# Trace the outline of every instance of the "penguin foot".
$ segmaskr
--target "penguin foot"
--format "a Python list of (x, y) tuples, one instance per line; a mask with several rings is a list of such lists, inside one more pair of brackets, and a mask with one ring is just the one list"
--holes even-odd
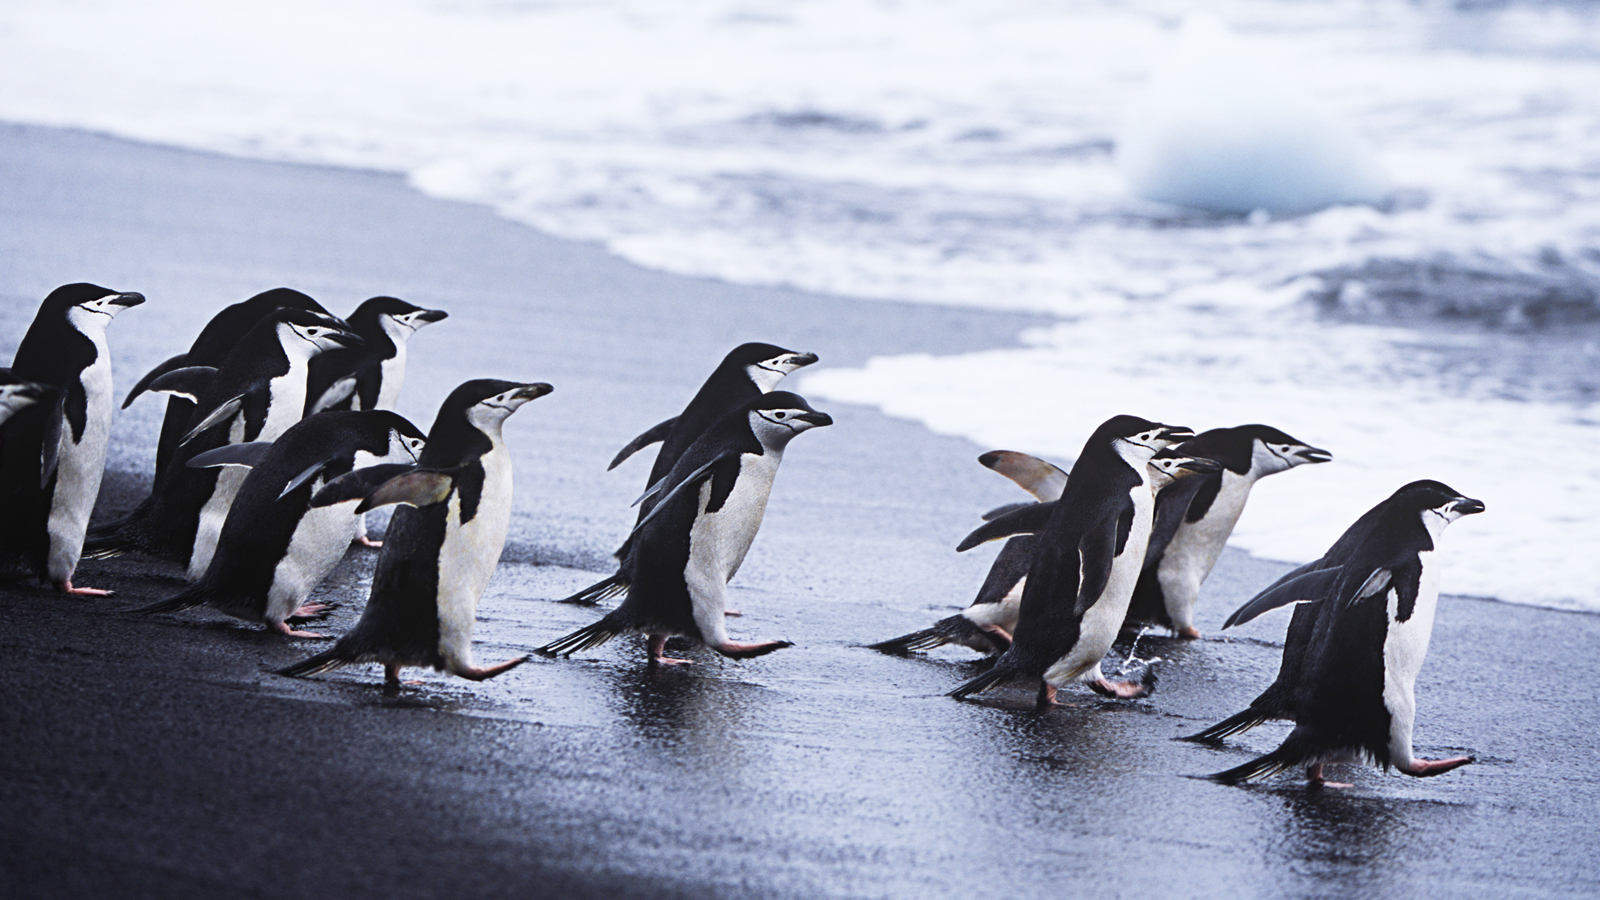
[(1354, 787), (1353, 783), (1334, 782), (1325, 780), (1323, 776), (1323, 764), (1319, 763), (1307, 767), (1306, 772), (1308, 783), (1308, 787), (1318, 789), (1322, 788), (1343, 789), (1349, 789)]
[(1151, 692), (1146, 684), (1131, 682), (1114, 682), (1101, 678), (1087, 684), (1091, 689), (1105, 696), (1117, 699), (1134, 699), (1146, 696)]
[(1057, 688), (1048, 682), (1043, 682), (1036, 699), (1036, 710), (1043, 711), (1060, 705), (1057, 700)]
[(351, 542), (356, 545), (368, 548), (377, 549), (383, 547), (383, 541), (371, 539), (364, 535), (360, 535)]
[(1448, 759), (1436, 760), (1414, 759), (1409, 766), (1399, 766), (1401, 772), (1416, 777), (1429, 777), (1442, 774), (1470, 763), (1475, 762), (1475, 757), (1465, 756)]
[(1192, 625), (1176, 630), (1176, 636), (1183, 639), (1192, 640), (1200, 639), (1202, 635), (1198, 629)]
[(287, 618), (301, 620), (317, 618), (332, 608), (331, 604), (317, 603), (305, 603), (296, 608)]
[(659, 665), (663, 666), (692, 665), (692, 660), (667, 657), (664, 654), (667, 635), (650, 635), (648, 639), (648, 664), (652, 666)]
[(503, 673), (528, 661), (531, 657), (526, 655), (514, 658), (492, 666), (484, 667), (471, 667), (454, 670), (454, 674), (475, 681), (483, 681)]
[(783, 648), (793, 646), (792, 642), (784, 641), (764, 641), (766, 642), (746, 643), (728, 642), (712, 647), (718, 652), (725, 656), (735, 659), (748, 659), (764, 655)]
[(1002, 639), (1002, 647), (1007, 649), (1013, 641), (1012, 635), (1003, 628), (997, 625), (982, 627), (983, 631)]
[(109, 590), (73, 586), (72, 582), (69, 578), (55, 585), (56, 589), (62, 593), (74, 596), (107, 597), (112, 596), (114, 592)]
[(319, 639), (331, 639), (331, 635), (315, 632), (306, 631), (295, 629), (286, 621), (272, 623), (272, 628), (281, 634), (291, 637)]

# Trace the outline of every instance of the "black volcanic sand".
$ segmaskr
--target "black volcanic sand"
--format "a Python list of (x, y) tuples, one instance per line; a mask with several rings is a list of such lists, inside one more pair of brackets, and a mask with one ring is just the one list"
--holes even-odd
[[(272, 672), (317, 650), (202, 612), (143, 618), (124, 611), (178, 589), (176, 567), (139, 560), (84, 563), (78, 583), (117, 589), (112, 600), (67, 599), (21, 585), (0, 594), (0, 896), (21, 897), (575, 896), (726, 897), (1571, 897), (1600, 890), (1596, 851), (1597, 617), (1447, 597), (1419, 685), (1418, 749), (1427, 757), (1474, 752), (1478, 764), (1427, 781), (1350, 768), (1351, 791), (1310, 791), (1292, 777), (1236, 789), (1197, 779), (1274, 747), (1287, 727), (1270, 724), (1219, 750), (1170, 740), (1238, 710), (1273, 677), (1286, 614), (1267, 615), (1230, 640), (1143, 639), (1133, 653), (1162, 659), (1152, 699), (1111, 703), (1074, 687), (1070, 707), (1037, 714), (1023, 686), (968, 704), (940, 696), (979, 669), (967, 650), (896, 659), (859, 646), (927, 625), (968, 602), (995, 550), (952, 552), (979, 512), (1022, 495), (973, 461), (984, 449), (863, 408), (816, 402), (838, 421), (792, 444), (759, 539), (732, 589), (736, 638), (789, 638), (797, 647), (739, 664), (692, 649), (688, 670), (648, 671), (638, 639), (624, 639), (570, 661), (536, 660), (484, 685), (411, 669), (423, 683), (386, 697), (372, 665), (296, 682)], [(0, 352), (9, 355), (42, 296), (59, 283), (88, 279), (150, 298), (111, 326), (120, 395), (148, 367), (183, 349), (213, 310), (278, 284), (302, 289), (343, 313), (371, 294), (392, 293), (452, 314), (415, 337), (403, 410), (425, 428), (439, 399), (469, 376), (551, 381), (556, 392), (525, 407), (506, 427), (517, 456), (516, 514), (504, 561), (480, 608), (479, 659), (490, 662), (525, 652), (599, 615), (550, 601), (608, 572), (607, 555), (629, 527), (649, 456), (604, 471), (618, 446), (679, 408), (724, 351), (746, 339), (819, 352), (823, 366), (858, 365), (873, 355), (1005, 347), (1037, 319), (739, 287), (642, 271), (588, 245), (553, 240), (474, 206), (427, 200), (390, 175), (243, 161), (55, 130), (0, 126)], [(131, 506), (147, 484), (161, 402), (149, 397), (119, 416), (101, 514)], [(1208, 628), (1286, 567), (1229, 552), (1208, 584), (1200, 624)], [(358, 615), (374, 554), (356, 550), (319, 596), (343, 604), (324, 628), (339, 633)]]

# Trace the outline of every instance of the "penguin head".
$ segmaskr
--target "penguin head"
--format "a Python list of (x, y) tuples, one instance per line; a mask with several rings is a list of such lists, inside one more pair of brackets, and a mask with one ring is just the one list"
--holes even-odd
[(1481, 501), (1467, 497), (1440, 482), (1429, 480), (1424, 480), (1411, 483), (1401, 488), (1388, 502), (1417, 515), (1430, 533), (1436, 536), (1450, 523), (1465, 516), (1484, 512), (1486, 507)]
[(267, 318), (276, 324), (279, 340), (286, 352), (308, 358), (327, 351), (343, 347), (359, 347), (365, 342), (341, 319), (307, 310), (284, 308), (275, 312)]
[(1169, 447), (1160, 451), (1148, 461), (1147, 466), (1150, 472), (1152, 488), (1158, 490), (1170, 483), (1196, 474), (1218, 472), (1224, 467), (1214, 460), (1186, 454), (1182, 447)]
[(1172, 426), (1154, 422), (1130, 415), (1120, 415), (1107, 420), (1097, 429), (1090, 442), (1109, 441), (1116, 453), (1131, 464), (1141, 466), (1154, 456), (1157, 452), (1194, 436), (1193, 431), (1183, 426)]
[(113, 317), (122, 310), (143, 303), (145, 299), (140, 293), (120, 292), (89, 283), (74, 283), (53, 290), (41, 306), (41, 313), (52, 312), (63, 316), (77, 330), (86, 334), (102, 333)]
[(458, 387), (446, 401), (445, 407), (450, 407), (454, 403), (459, 403), (470, 423), (482, 430), (502, 422), (525, 403), (549, 393), (554, 389), (547, 383), (519, 383), (489, 379), (481, 379), (468, 382)]
[(1296, 466), (1331, 461), (1332, 456), (1329, 452), (1306, 444), (1277, 429), (1264, 425), (1255, 424), (1238, 427), (1234, 431), (1250, 439), (1251, 459), (1249, 471), (1259, 476), (1285, 471)]
[(374, 463), (414, 463), (419, 460), (426, 445), (426, 437), (410, 420), (391, 411), (373, 410), (357, 414), (371, 417), (378, 426), (387, 429), (386, 440), (382, 443), (383, 453)]
[(801, 396), (785, 391), (774, 391), (763, 395), (750, 403), (746, 408), (751, 429), (764, 447), (781, 447), (798, 434), (812, 428), (832, 425), (833, 421), (829, 415), (815, 410)]
[(397, 344), (404, 342), (414, 332), (424, 326), (448, 317), (446, 311), (425, 309), (394, 297), (380, 296), (365, 300), (349, 318), (354, 328), (370, 338), (383, 333)]
[(816, 362), (819, 358), (813, 353), (798, 353), (770, 344), (753, 342), (740, 345), (729, 353), (723, 361), (722, 368), (735, 368), (743, 370), (750, 380), (764, 393), (772, 391), (784, 376), (797, 369)]

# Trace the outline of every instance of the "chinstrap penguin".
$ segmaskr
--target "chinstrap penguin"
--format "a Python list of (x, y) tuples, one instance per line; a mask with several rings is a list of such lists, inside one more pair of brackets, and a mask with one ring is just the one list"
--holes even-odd
[(1159, 493), (1151, 539), (1125, 624), (1131, 628), (1151, 624), (1169, 627), (1178, 636), (1192, 639), (1201, 636), (1192, 616), (1202, 583), (1215, 565), (1245, 505), (1252, 487), (1259, 479), (1302, 465), (1330, 461), (1332, 455), (1263, 424), (1209, 430), (1167, 452), (1214, 460), (1223, 466), (1219, 471), (1173, 483)]
[(552, 391), (549, 384), (479, 379), (460, 384), (442, 403), (417, 466), (381, 466), (359, 469), (329, 483), (312, 501), (314, 507), (344, 503), (354, 497), (365, 497), (355, 513), (389, 503), (403, 504), (394, 514), (377, 561), (368, 602), (358, 624), (329, 650), (279, 672), (284, 675), (303, 678), (355, 663), (378, 663), (384, 666), (386, 686), (397, 687), (403, 666), (426, 666), (476, 681), (494, 677), (524, 662), (526, 655), (483, 668), (474, 663), (471, 638), (479, 600), (499, 561), (509, 527), (512, 508), (512, 459), (502, 435), (503, 422), (525, 403)]
[(87, 555), (106, 557), (134, 551), (186, 564), (190, 581), (198, 580), (206, 570), (233, 499), (247, 472), (239, 467), (191, 468), (186, 465), (193, 456), (228, 444), (270, 442), (303, 417), (309, 359), (335, 347), (360, 345), (361, 339), (336, 319), (304, 310), (283, 308), (266, 315), (238, 342), (219, 368), (192, 366), (169, 371), (152, 381), (148, 390), (189, 396), (197, 401), (186, 430), (157, 487), (158, 491), (147, 515), (125, 523), (113, 533), (90, 540)]
[(352, 331), (361, 336), (365, 344), (357, 348), (342, 348), (319, 355), (311, 361), (306, 404), (306, 415), (327, 409), (394, 410), (404, 381), (409, 338), (420, 328), (449, 317), (445, 311), (422, 308), (394, 297), (381, 296), (365, 300), (346, 320)]
[(1279, 680), (1288, 682), (1287, 713), (1296, 726), (1276, 751), (1210, 777), (1234, 785), (1303, 765), (1311, 785), (1344, 786), (1324, 781), (1323, 766), (1328, 763), (1368, 762), (1418, 777), (1438, 775), (1474, 761), (1471, 756), (1429, 761), (1414, 756), (1415, 680), (1427, 653), (1439, 594), (1440, 569), (1436, 554), (1437, 541), (1450, 521), (1484, 511), (1484, 504), (1436, 482), (1416, 482), (1401, 489), (1358, 520), (1320, 561), (1330, 564), (1294, 572), (1241, 609), (1245, 619), (1281, 604), (1298, 602), (1312, 614), (1302, 634), (1287, 640)]
[(657, 502), (629, 536), (635, 551), (633, 577), (624, 603), (599, 621), (538, 649), (545, 655), (565, 655), (595, 647), (620, 634), (647, 634), (650, 665), (688, 662), (664, 656), (665, 641), (672, 636), (689, 637), (732, 659), (752, 658), (791, 645), (787, 641), (733, 642), (725, 632), (726, 585), (735, 576), (760, 526), (776, 472), (789, 441), (806, 430), (832, 424), (832, 419), (795, 394), (776, 390), (750, 401), (741, 409), (724, 416), (684, 453), (670, 472), (650, 489)]
[[(967, 549), (981, 542), (1023, 532), (1040, 535), (1024, 590), (1013, 644), (988, 671), (951, 692), (958, 700), (1019, 676), (1043, 679), (1038, 701), (1040, 708), (1054, 704), (1057, 688), (1077, 680), (1108, 696), (1128, 699), (1148, 694), (1148, 684), (1108, 681), (1101, 672), (1100, 663), (1117, 636), (1144, 557), (1153, 519), (1154, 495), (1149, 462), (1156, 452), (1194, 435), (1190, 430), (1121, 414), (1102, 423), (1085, 443), (1058, 502), (1026, 507), (1000, 517), (975, 531), (957, 549)], [(1216, 467), (1214, 462), (1184, 458), (1182, 466), (1203, 470)]]
[(289, 622), (322, 614), (324, 606), (305, 603), (306, 598), (343, 557), (361, 522), (350, 503), (310, 508), (311, 496), (326, 483), (357, 468), (386, 464), (415, 464), (423, 448), (425, 437), (412, 423), (391, 411), (332, 410), (312, 415), (289, 428), (277, 441), (228, 445), (191, 458), (190, 467), (237, 466), (250, 469), (229, 511), (212, 560), (201, 578), (177, 596), (134, 610), (141, 613), (172, 612), (207, 605), (240, 619), (260, 623), (293, 637), (326, 637), (322, 634), (295, 630)]
[[(797, 353), (771, 344), (753, 342), (740, 345), (728, 353), (679, 415), (660, 422), (628, 443), (610, 462), (607, 470), (615, 468), (635, 453), (653, 443), (661, 443), (646, 483), (647, 490), (655, 485), (670, 472), (681, 455), (709, 428), (730, 412), (742, 408), (752, 400), (773, 390), (785, 376), (796, 369), (815, 363), (819, 357), (811, 353)], [(559, 602), (591, 605), (626, 590), (631, 578), (631, 537), (615, 554), (620, 563), (617, 573), (564, 599)], [(656, 500), (648, 495), (640, 505), (636, 523), (649, 514)]]
[(12, 378), (49, 386), (56, 393), (51, 403), (35, 403), (12, 413), (0, 444), (0, 496), (5, 497), (5, 515), (0, 518), (0, 566), (23, 569), (68, 594), (105, 596), (108, 592), (72, 584), (104, 470), (113, 412), (111, 357), (105, 333), (110, 322), (121, 311), (145, 302), (142, 294), (118, 292), (92, 284), (78, 283), (57, 288), (45, 299), (19, 345), (10, 370)]

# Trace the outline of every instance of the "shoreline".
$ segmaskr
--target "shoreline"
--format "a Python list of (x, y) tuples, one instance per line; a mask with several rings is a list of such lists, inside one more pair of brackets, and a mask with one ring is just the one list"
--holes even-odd
[[(994, 552), (951, 552), (981, 510), (1019, 498), (1015, 488), (974, 463), (980, 447), (862, 407), (819, 403), (838, 423), (790, 447), (759, 537), (731, 590), (739, 638), (786, 637), (799, 646), (740, 665), (695, 653), (691, 672), (650, 673), (633, 641), (621, 640), (567, 661), (536, 660), (482, 685), (408, 669), (423, 685), (385, 698), (373, 666), (297, 682), (271, 672), (318, 649), (207, 615), (135, 617), (122, 611), (174, 587), (171, 567), (132, 559), (83, 564), (81, 583), (118, 589), (111, 601), (70, 600), (18, 585), (0, 586), (1, 802), (0, 889), (10, 897), (374, 894), (420, 898), (514, 889), (533, 896), (779, 897), (1058, 896), (1062, 887), (1127, 896), (1569, 896), (1600, 885), (1584, 842), (1549, 838), (1593, 829), (1599, 795), (1594, 615), (1454, 597), (1444, 599), (1419, 685), (1418, 749), (1477, 752), (1478, 764), (1423, 781), (1352, 768), (1352, 792), (1309, 792), (1291, 779), (1238, 790), (1193, 779), (1272, 747), (1284, 730), (1268, 725), (1219, 751), (1169, 740), (1237, 710), (1272, 679), (1286, 617), (1264, 616), (1229, 639), (1140, 641), (1139, 656), (1162, 655), (1160, 688), (1150, 700), (1113, 704), (1074, 690), (1076, 706), (1036, 715), (1021, 688), (966, 705), (942, 698), (978, 660), (963, 650), (901, 660), (861, 646), (928, 624), (971, 599)], [(821, 366), (855, 364), (881, 352), (953, 352), (1003, 344), (1044, 318), (812, 295), (663, 275), (498, 218), (486, 208), (423, 197), (396, 175), (252, 161), (44, 127), (0, 125), (0, 158), (14, 177), (0, 188), (0, 285), (10, 341), (56, 284), (87, 278), (150, 298), (112, 326), (118, 396), (148, 367), (180, 350), (214, 309), (280, 283), (307, 291), (338, 314), (379, 292), (450, 311), (451, 318), (416, 335), (400, 411), (425, 430), (441, 397), (467, 376), (543, 379), (557, 388), (507, 422), (518, 478), (511, 537), (481, 608), (476, 651), (489, 662), (537, 646), (599, 614), (548, 602), (590, 581), (631, 522), (645, 461), (603, 470), (615, 448), (678, 407), (732, 344), (755, 338), (821, 354)], [(136, 500), (147, 481), (160, 405), (143, 400), (118, 416), (102, 512)], [(1201, 623), (1206, 630), (1287, 566), (1229, 551), (1206, 586)], [(342, 602), (325, 630), (339, 633), (358, 616), (373, 555), (355, 550), (319, 593)], [(1530, 693), (1523, 685), (1548, 659), (1563, 667)]]

